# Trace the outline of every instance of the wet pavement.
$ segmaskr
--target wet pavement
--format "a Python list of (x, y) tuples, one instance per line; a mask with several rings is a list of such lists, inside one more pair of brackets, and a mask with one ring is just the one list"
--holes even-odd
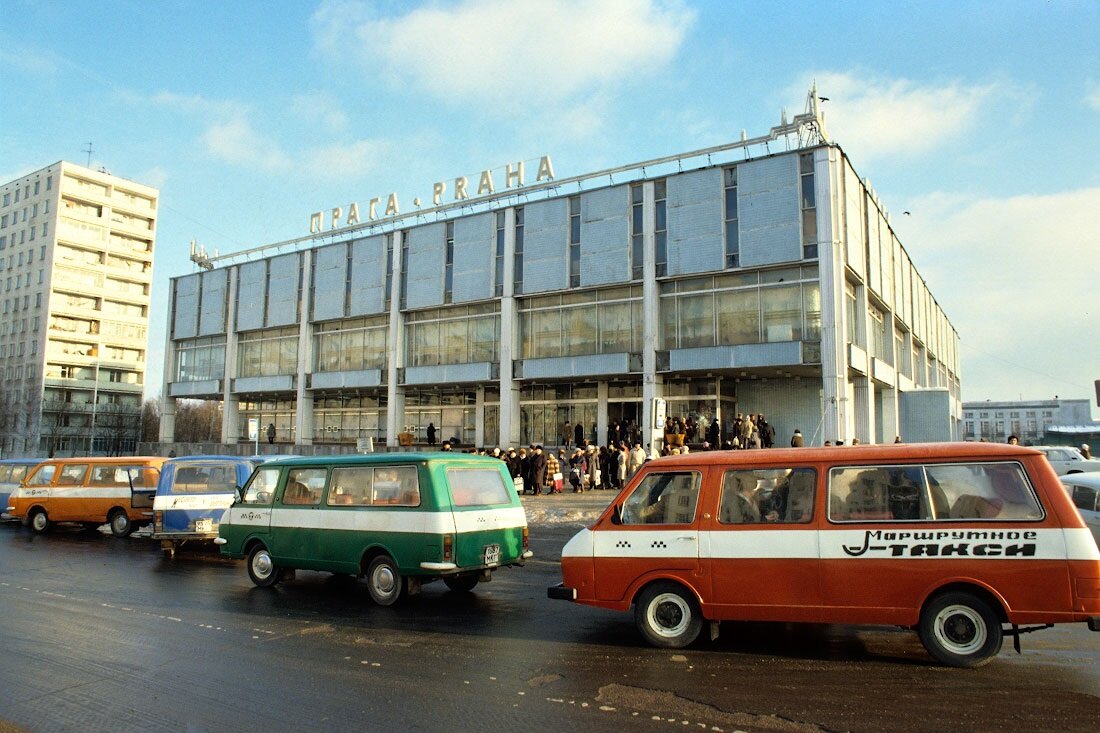
[(58, 731), (382, 730), (531, 729), (634, 730), (680, 729), (734, 731), (1100, 730), (1100, 636), (1077, 624), (1028, 635), (1018, 657), (1007, 643), (999, 658), (977, 671), (935, 667), (911, 632), (889, 628), (776, 624), (723, 624), (720, 637), (676, 652), (644, 646), (630, 616), (547, 599), (545, 588), (559, 581), (558, 560), (563, 543), (611, 500), (611, 493), (591, 492), (525, 498), (535, 558), (524, 568), (501, 570), (470, 594), (451, 593), (440, 583), (426, 585), (421, 595), (386, 609), (373, 605), (362, 583), (309, 571), (272, 589), (254, 588), (241, 563), (190, 550), (167, 562), (150, 539), (61, 530), (40, 537), (17, 525), (0, 527), (0, 728)]

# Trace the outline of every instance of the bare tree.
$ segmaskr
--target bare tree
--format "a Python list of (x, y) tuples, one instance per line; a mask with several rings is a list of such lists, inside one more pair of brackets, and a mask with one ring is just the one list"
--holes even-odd
[(180, 401), (177, 405), (175, 421), (175, 440), (184, 443), (211, 442), (221, 442), (221, 418), (222, 408), (220, 403), (211, 401)]
[(139, 406), (120, 403), (106, 403), (98, 405), (95, 414), (95, 423), (93, 431), (92, 450), (111, 456), (133, 453), (142, 428), (142, 411)]
[(159, 434), (162, 411), (162, 406), (159, 398), (154, 398), (145, 401), (142, 406), (141, 417), (141, 442), (148, 443), (154, 443), (159, 441)]

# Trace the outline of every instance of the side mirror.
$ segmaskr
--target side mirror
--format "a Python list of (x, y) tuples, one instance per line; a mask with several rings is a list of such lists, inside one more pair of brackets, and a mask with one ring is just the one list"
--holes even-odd
[(234, 490), (233, 501), (234, 504), (237, 504), (241, 502), (241, 496), (240, 489), (238, 488)]

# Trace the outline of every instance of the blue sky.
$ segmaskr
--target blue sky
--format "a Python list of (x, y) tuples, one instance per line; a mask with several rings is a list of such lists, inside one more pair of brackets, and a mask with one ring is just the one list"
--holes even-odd
[(1100, 275), (1100, 162), (1094, 122), (1100, 112), (1100, 3), (1088, 1), (938, 2), (700, 2), (661, 0), (462, 0), (455, 2), (196, 2), (0, 0), (0, 180), (7, 181), (60, 159), (87, 164), (86, 143), (95, 146), (91, 164), (161, 189), (147, 392), (159, 391), (168, 278), (194, 270), (187, 257), (191, 238), (222, 254), (307, 234), (310, 212), (393, 192), (406, 198), (431, 192), (431, 183), (549, 153), (559, 178), (684, 151), (764, 133), (778, 122), (781, 107), (797, 114), (813, 79), (824, 97), (829, 132), (877, 190), (906, 249), (961, 336), (963, 399), (1094, 398), (1092, 384), (1100, 375), (1096, 301)]

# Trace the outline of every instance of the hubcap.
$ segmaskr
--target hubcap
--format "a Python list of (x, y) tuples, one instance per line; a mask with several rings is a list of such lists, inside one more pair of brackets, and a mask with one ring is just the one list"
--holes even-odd
[(396, 579), (392, 568), (385, 566), (381, 566), (375, 569), (373, 580), (373, 584), (375, 588), (380, 594), (385, 595), (391, 594), (396, 586)]
[(649, 617), (651, 628), (658, 634), (665, 637), (674, 637), (680, 635), (687, 628), (691, 612), (684, 600), (678, 594), (666, 593), (658, 596), (651, 602), (649, 609)]
[(44, 529), (47, 524), (47, 517), (44, 513), (40, 512), (34, 515), (33, 524), (34, 529), (40, 531)]
[(955, 654), (964, 655), (974, 653), (984, 645), (987, 637), (985, 623), (979, 614), (972, 608), (962, 605), (952, 605), (940, 611), (935, 620), (935, 633), (937, 638), (944, 647)]
[(270, 576), (273, 570), (273, 565), (269, 554), (265, 551), (261, 551), (254, 555), (252, 563), (253, 572), (258, 578), (265, 579)]

